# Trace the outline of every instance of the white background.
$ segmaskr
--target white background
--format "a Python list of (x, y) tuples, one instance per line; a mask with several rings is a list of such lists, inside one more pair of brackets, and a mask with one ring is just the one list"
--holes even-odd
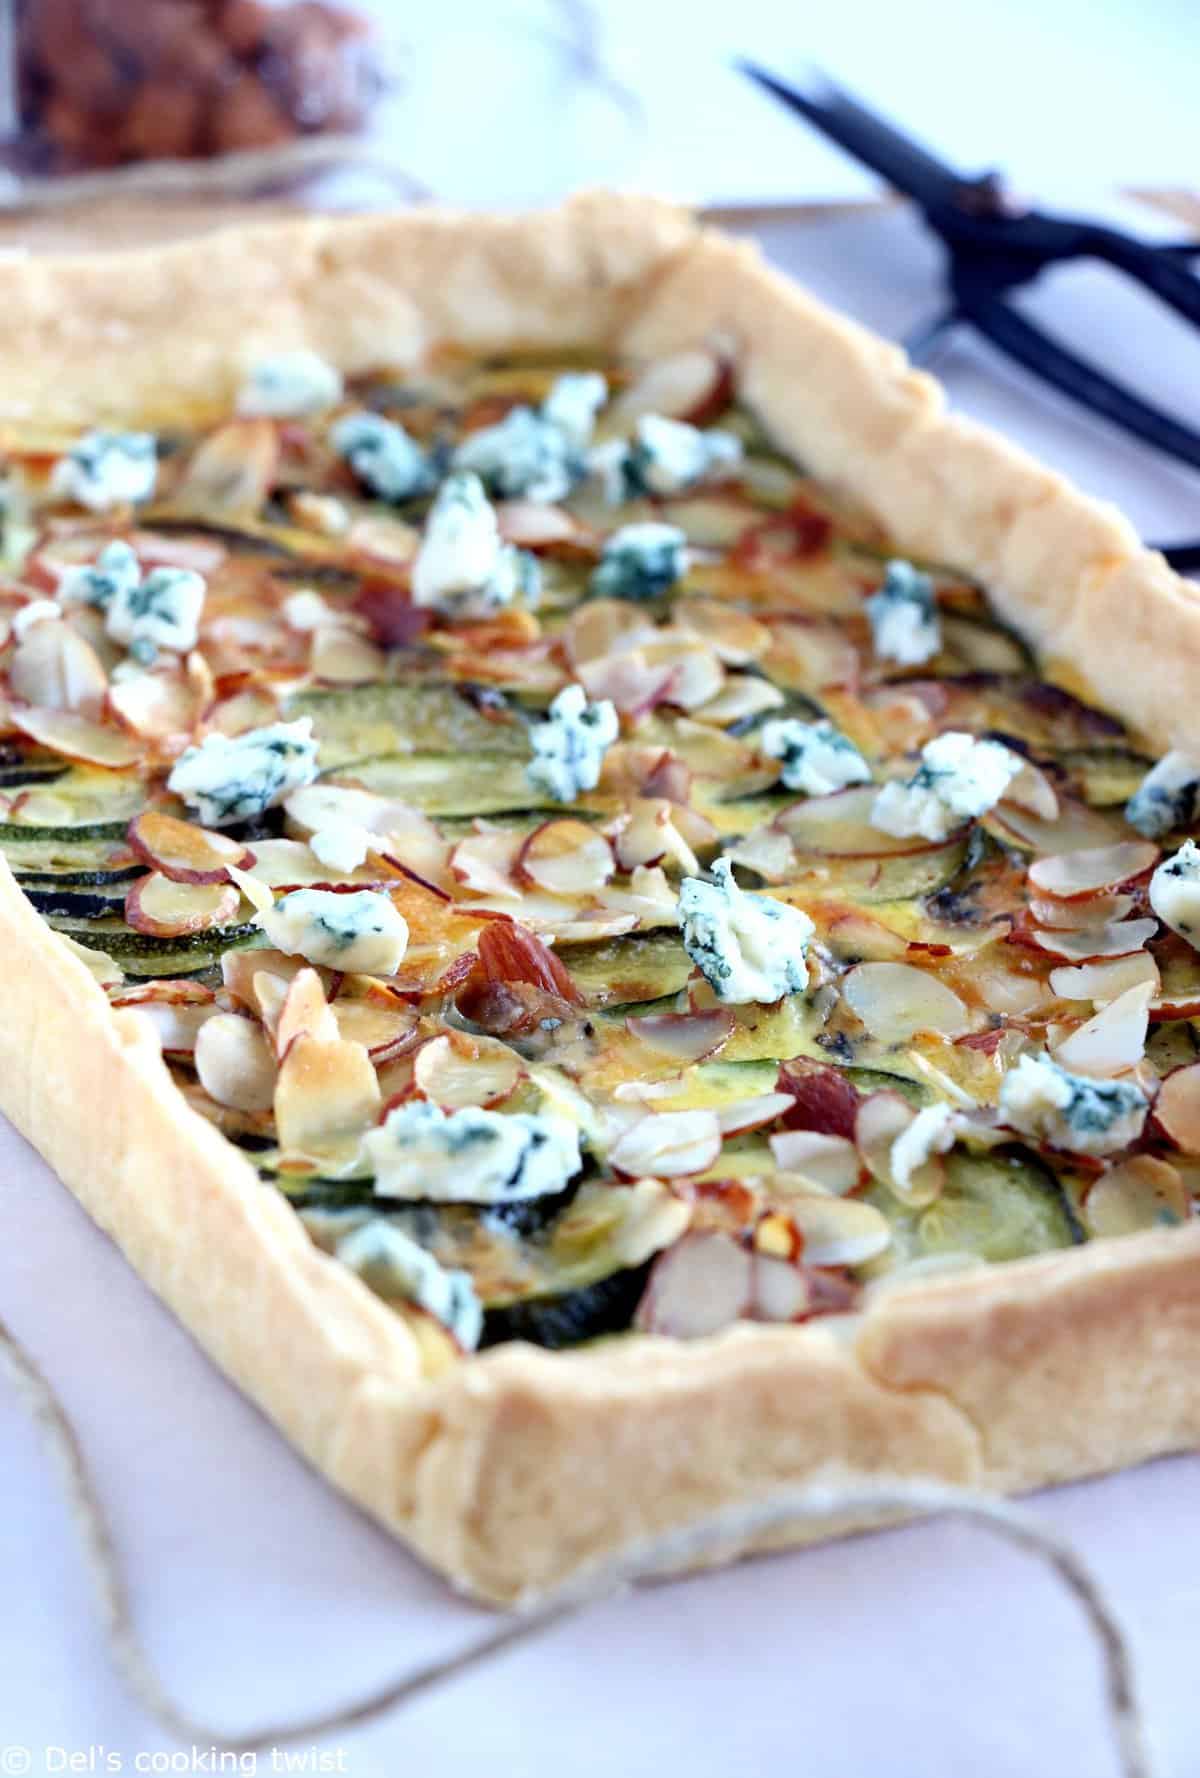
[[(572, 1778), (722, 1778), (737, 1772), (807, 1778), (1104, 1778), (1116, 1771), (1101, 1724), (1097, 1664), (1071, 1606), (1029, 1562), (960, 1527), (933, 1525), (745, 1566), (614, 1603), (389, 1720), (321, 1748), (354, 1778), (566, 1773)], [(707, 199), (845, 195), (862, 188), (857, 176), (724, 73), (719, 54), (744, 47), (788, 71), (819, 59), (972, 167), (1000, 159), (1048, 199), (1096, 195), (1123, 181), (1182, 183), (1195, 171), (1197, 26), (1190, 2), (963, 5), (681, 6), (617, 0), (604, 7), (613, 62), (642, 93), (649, 126), (639, 137), (602, 101), (565, 101), (556, 56), (537, 47), (532, 29), (553, 9), (515, 3), (456, 7), (451, 37), (419, 19), (406, 28), (419, 98), (387, 130), (416, 173), (457, 201), (520, 201), (607, 176)], [(317, 1480), (197, 1352), (24, 1144), (0, 1128), (0, 1313), (42, 1361), (77, 1422), (115, 1525), (140, 1620), (178, 1699), (230, 1729), (334, 1705), (483, 1629), (484, 1615), (462, 1605)], [(136, 1755), (170, 1748), (114, 1681), (55, 1476), (15, 1395), (0, 1381), (0, 1741), (33, 1748), (31, 1771), (62, 1769), (54, 1749), (104, 1748), (132, 1772)], [(1133, 1636), (1163, 1775), (1200, 1774), (1195, 1667), (1200, 1579), (1193, 1506), (1200, 1462), (1188, 1457), (1046, 1497), (1037, 1508), (1090, 1556)], [(956, 400), (998, 422), (1098, 492), (1118, 499), (1156, 536), (1200, 535), (1200, 486), (1059, 405), (962, 340), (943, 363)], [(937, 257), (903, 216), (769, 232), (767, 248), (819, 290), (897, 334), (936, 306)], [(1119, 338), (1124, 368), (1200, 417), (1200, 347), (1143, 305), (1127, 310), (1106, 280), (1083, 274), (1041, 300), (1065, 333), (1101, 351)]]

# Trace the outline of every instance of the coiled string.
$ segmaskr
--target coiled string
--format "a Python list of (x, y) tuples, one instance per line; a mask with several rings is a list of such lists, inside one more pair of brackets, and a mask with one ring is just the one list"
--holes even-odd
[(75, 1429), (54, 1390), (32, 1357), (0, 1320), (0, 1355), (20, 1390), (61, 1472), (72, 1515), (84, 1546), (114, 1666), (143, 1711), (184, 1743), (209, 1744), (227, 1753), (248, 1753), (346, 1731), (374, 1719), (466, 1674), (508, 1648), (541, 1634), (579, 1611), (628, 1589), (632, 1584), (713, 1554), (718, 1548), (787, 1525), (819, 1524), (840, 1516), (952, 1516), (981, 1527), (1046, 1563), (1077, 1602), (1102, 1655), (1105, 1703), (1122, 1778), (1154, 1778), (1129, 1642), (1111, 1605), (1078, 1552), (1028, 1512), (987, 1494), (931, 1482), (872, 1479), (782, 1487), (762, 1498), (708, 1515), (692, 1524), (639, 1543), (579, 1573), (549, 1599), (511, 1613), (494, 1630), (459, 1652), (430, 1661), (353, 1702), (322, 1713), (230, 1733), (192, 1716), (168, 1695), (136, 1628), (127, 1585), (108, 1524)]

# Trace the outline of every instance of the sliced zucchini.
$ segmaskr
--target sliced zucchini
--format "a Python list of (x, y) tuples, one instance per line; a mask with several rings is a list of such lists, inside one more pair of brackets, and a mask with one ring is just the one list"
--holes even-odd
[(1035, 672), (1036, 663), (1032, 652), (1017, 634), (987, 612), (942, 611), (941, 627), (945, 651), (955, 663), (961, 663), (967, 670), (1008, 675)]
[(125, 958), (143, 958), (150, 961), (170, 956), (204, 952), (218, 957), (225, 950), (264, 947), (266, 937), (255, 922), (245, 922), (172, 937), (157, 937), (131, 929), (122, 920), (110, 917), (88, 919), (72, 915), (49, 914), (46, 919), (53, 928), (68, 935), (81, 944), (105, 951), (125, 964)]
[(1125, 748), (1110, 746), (1065, 750), (1059, 753), (1058, 762), (1070, 775), (1083, 799), (1093, 806), (1106, 807), (1126, 804), (1154, 764), (1152, 760)]
[[(136, 775), (73, 766), (51, 782), (32, 781), (7, 788), (6, 795), (29, 791), (17, 807), (7, 810), (7, 819), (0, 824), (0, 845), (7, 851), (10, 842), (71, 838), (94, 839), (122, 837), (129, 820), (146, 805), (146, 786)], [(174, 812), (178, 805), (164, 803), (163, 808)]]
[[(521, 759), (465, 754), (391, 754), (337, 769), (334, 780), (357, 783), (380, 794), (399, 798), (431, 816), (473, 817), (535, 809), (534, 794)], [(561, 805), (551, 805), (545, 813), (561, 813)]]
[(904, 1211), (885, 1187), (876, 1186), (865, 1196), (886, 1214), (893, 1227), (892, 1262), (936, 1254), (965, 1253), (992, 1263), (1017, 1259), (1082, 1243), (1086, 1237), (1062, 1182), (1029, 1151), (1015, 1146), (974, 1153), (960, 1148), (946, 1158), (946, 1183), (940, 1198), (921, 1212)]
[(694, 968), (676, 932), (656, 931), (648, 933), (636, 933), (595, 944), (563, 944), (556, 949), (591, 1010), (657, 1000), (677, 993), (687, 982)]
[(1151, 1024), (1145, 1047), (1145, 1056), (1161, 1077), (1176, 1068), (1194, 1063), (1200, 1056), (1200, 1033), (1194, 1020), (1180, 1020)]
[(71, 882), (67, 884), (40, 883), (26, 879), (18, 879), (26, 896), (37, 910), (46, 915), (72, 916), (85, 921), (121, 913), (128, 887), (128, 879), (119, 878), (114, 882), (100, 882), (88, 885)]
[(797, 905), (824, 900), (847, 900), (868, 905), (917, 899), (944, 890), (954, 883), (967, 858), (968, 840), (961, 839), (927, 851), (887, 855), (875, 858), (853, 858), (811, 855), (805, 862), (812, 871), (807, 880), (765, 887), (765, 892), (776, 898)]
[(24, 831), (7, 827), (0, 830), (0, 849), (14, 873), (22, 880), (42, 881), (51, 885), (73, 881), (82, 883), (112, 881), (143, 874), (146, 866), (132, 861), (128, 847), (121, 843), (123, 832), (118, 840), (71, 837), (63, 839), (33, 839)]
[(866, 1095), (881, 1091), (891, 1091), (897, 1093), (918, 1110), (933, 1102), (933, 1092), (923, 1083), (905, 1076), (877, 1069), (853, 1065), (845, 1067), (844, 1073), (861, 1094)]
[(459, 755), (466, 761), (484, 753), (529, 759), (530, 749), (527, 726), (498, 700), (485, 715), (458, 686), (427, 683), (366, 684), (344, 689), (306, 692), (290, 700), (286, 712), (288, 721), (310, 714), (319, 744), (319, 762), (324, 771), (386, 755), (409, 753)]

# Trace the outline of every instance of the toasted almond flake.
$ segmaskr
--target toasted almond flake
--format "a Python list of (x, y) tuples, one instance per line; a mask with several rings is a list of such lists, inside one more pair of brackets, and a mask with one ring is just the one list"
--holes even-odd
[(154, 810), (148, 810), (133, 819), (127, 831), (127, 840), (134, 853), (155, 871), (180, 883), (205, 884), (226, 883), (229, 864), (245, 869), (254, 863), (254, 854), (243, 843), (223, 834)]
[(227, 951), (222, 955), (221, 966), (223, 985), (234, 997), (260, 1018), (265, 1017), (257, 986), (260, 975), (280, 979), (284, 990), (296, 973), (307, 966), (302, 959), (292, 958), (272, 949)]
[(277, 427), (268, 419), (240, 419), (229, 422), (208, 434), (191, 457), (171, 501), (177, 510), (203, 517), (248, 517), (256, 515), (270, 492), (278, 470), (280, 445)]
[(704, 848), (715, 837), (709, 824), (695, 812), (661, 798), (631, 798), (617, 828), (615, 842), (617, 863), (624, 872), (669, 861), (684, 874), (695, 875), (701, 866), (688, 836), (689, 832), (696, 836), (695, 843)]
[(788, 1215), (803, 1237), (803, 1255), (806, 1263), (815, 1266), (860, 1265), (884, 1252), (891, 1242), (891, 1228), (885, 1216), (872, 1205), (850, 1198), (823, 1196), (789, 1198)]
[(394, 567), (408, 564), (414, 561), (420, 546), (421, 538), (420, 532), (397, 517), (385, 515), (373, 515), (354, 519), (344, 537), (348, 550)]
[[(203, 687), (198, 685), (195, 678), (176, 664), (166, 670), (143, 671), (114, 682), (108, 692), (109, 707), (121, 723), (136, 735), (157, 741), (160, 751), (178, 752), (189, 742), (209, 700)], [(189, 660), (199, 658), (193, 653)]]
[(1053, 821), (1046, 821), (1031, 811), (1011, 802), (1002, 802), (990, 814), (987, 821), (1004, 829), (1021, 844), (1039, 854), (1039, 862), (1080, 850), (1100, 850), (1109, 848), (1117, 838), (1118, 828), (1113, 812), (1094, 808), (1066, 797), (1059, 797), (1059, 816)]
[(609, 1160), (615, 1170), (635, 1177), (644, 1174), (672, 1177), (702, 1172), (715, 1163), (721, 1147), (721, 1132), (716, 1114), (709, 1108), (678, 1112), (650, 1113), (641, 1118), (620, 1136), (610, 1151)]
[(632, 718), (644, 716), (670, 695), (675, 675), (673, 665), (659, 663), (653, 666), (639, 649), (634, 651), (599, 659), (586, 660), (578, 664), (576, 670), (578, 680), (584, 687), (590, 701), (610, 700), (619, 712)]
[(100, 718), (109, 680), (97, 651), (74, 629), (63, 622), (39, 622), (20, 637), (8, 658), (8, 682), (13, 697), (20, 702), (50, 710), (73, 711), (92, 719)]
[(588, 541), (591, 535), (574, 516), (562, 507), (536, 501), (515, 499), (497, 503), (495, 509), (500, 535), (503, 541), (524, 548), (534, 549), (565, 543)]
[(1111, 1166), (1090, 1185), (1084, 1203), (1084, 1215), (1092, 1233), (1100, 1237), (1114, 1237), (1137, 1233), (1153, 1228), (1177, 1226), (1189, 1219), (1191, 1208), (1189, 1196), (1177, 1169), (1161, 1159), (1146, 1155), (1137, 1155)]
[(386, 1001), (367, 998), (348, 998), (343, 993), (329, 1004), (335, 1020), (337, 1035), (346, 1040), (360, 1043), (366, 1048), (377, 1068), (407, 1053), (419, 1040), (419, 1016), (413, 1008), (390, 999)]
[(51, 709), (13, 704), (10, 711), (10, 720), (13, 726), (42, 745), (71, 759), (113, 770), (124, 770), (138, 763), (144, 752), (144, 743), (137, 738), (104, 726), (74, 711)]
[(1134, 986), (1149, 984), (1153, 993), (1157, 994), (1160, 982), (1158, 966), (1148, 952), (1142, 951), (1108, 960), (1076, 966), (1065, 966), (1051, 970), (1049, 984), (1053, 993), (1062, 998), (1072, 1000), (1090, 1000), (1097, 1004), (1107, 1003)]
[(1034, 897), (1029, 902), (1030, 916), (1038, 925), (1057, 930), (1085, 930), (1124, 919), (1134, 907), (1134, 896), (1125, 894), (1099, 894), (1068, 901)]
[(762, 1128), (777, 1119), (792, 1108), (794, 1101), (790, 1093), (768, 1092), (719, 1107), (717, 1111), (718, 1123), (723, 1137), (740, 1134), (753, 1129)]
[(449, 855), (449, 871), (468, 895), (482, 895), (518, 900), (523, 892), (514, 875), (518, 857), (524, 843), (520, 832), (488, 830), (467, 836), (456, 845)]
[(692, 1232), (686, 1234), (656, 1261), (646, 1291), (636, 1312), (635, 1325), (639, 1330), (679, 1339), (702, 1338), (730, 1326), (749, 1310), (753, 1292), (755, 1256), (724, 1232)]
[(636, 379), (616, 396), (604, 418), (605, 431), (628, 430), (639, 417), (650, 414), (691, 421), (703, 414), (716, 395), (724, 379), (724, 368), (716, 355), (702, 347), (688, 347), (655, 360), (642, 369)]
[(316, 680), (333, 684), (348, 684), (372, 682), (384, 678), (387, 662), (386, 654), (367, 638), (350, 628), (339, 625), (321, 626), (313, 632), (310, 650), (310, 669)]
[(1080, 931), (1067, 931), (1036, 929), (1030, 933), (1036, 945), (1051, 955), (1071, 962), (1085, 962), (1095, 959), (1123, 956), (1139, 951), (1157, 931), (1157, 922), (1151, 918), (1119, 921)]
[(586, 601), (573, 612), (563, 627), (561, 640), (569, 661), (577, 669), (585, 663), (605, 661), (620, 649), (624, 650), (655, 638), (657, 631), (655, 622), (630, 601), (599, 598)]
[(666, 700), (683, 710), (693, 710), (706, 703), (718, 694), (725, 682), (725, 670), (715, 650), (705, 643), (683, 631), (664, 629), (652, 640), (642, 645), (638, 652), (651, 670), (668, 669), (670, 677)]
[(784, 706), (787, 702), (784, 693), (766, 679), (748, 675), (731, 675), (718, 693), (706, 703), (696, 708), (694, 714), (698, 720), (721, 727), (725, 727)]
[[(285, 988), (275, 1018), (267, 1020), (273, 1027), (276, 1055), (282, 1058), (296, 1039), (303, 1034), (322, 1043), (336, 1042), (342, 1035), (337, 1019), (326, 998), (324, 984), (314, 968), (302, 968)], [(265, 1002), (270, 990), (256, 980), (255, 987), (261, 1004)]]
[(1068, 1072), (1106, 1078), (1127, 1072), (1136, 1067), (1144, 1055), (1149, 1007), (1155, 992), (1154, 982), (1141, 982), (1127, 989), (1106, 1005), (1053, 1049), (1054, 1060)]
[(1175, 1069), (1162, 1080), (1153, 1108), (1153, 1118), (1174, 1146), (1186, 1154), (1200, 1156), (1200, 1061)]
[(236, 917), (240, 901), (238, 889), (229, 883), (178, 882), (156, 871), (133, 882), (125, 898), (124, 910), (126, 922), (136, 930), (157, 937), (185, 936), (228, 924)]
[(768, 883), (783, 883), (795, 876), (799, 868), (794, 844), (787, 834), (769, 824), (753, 830), (748, 836), (725, 847), (725, 855), (734, 863), (742, 864), (758, 873)]
[(516, 860), (516, 875), (525, 882), (531, 882), (548, 893), (572, 897), (590, 896), (602, 888), (614, 874), (615, 862), (609, 841), (596, 829), (571, 817), (544, 822), (530, 834), (521, 847)]
[(203, 1024), (196, 1036), (195, 1065), (200, 1084), (215, 1102), (230, 1109), (250, 1112), (268, 1110), (272, 1106), (276, 1076), (275, 1057), (261, 1028), (251, 1020), (232, 1013), (217, 1013)]
[(1147, 842), (1131, 841), (1093, 848), (1068, 851), (1056, 856), (1039, 858), (1029, 866), (1029, 882), (1044, 894), (1063, 899), (1092, 894), (1118, 885), (1143, 874), (1156, 863), (1160, 855), (1159, 847)]
[(318, 1153), (372, 1126), (378, 1114), (381, 1098), (377, 1076), (366, 1049), (361, 1044), (343, 1040), (324, 1042), (303, 1034), (294, 1039), (279, 1069), (273, 1103), (280, 1147), (292, 1154)]
[(760, 658), (771, 647), (772, 635), (766, 625), (732, 605), (715, 599), (692, 597), (677, 600), (672, 611), (672, 623), (686, 629), (709, 646), (727, 666), (742, 666)]
[(1031, 761), (1026, 761), (1020, 770), (1007, 786), (1002, 801), (1018, 805), (1043, 821), (1052, 822), (1058, 819), (1060, 811), (1059, 796), (1047, 775)]
[(277, 698), (268, 688), (253, 685), (217, 702), (207, 714), (205, 725), (206, 731), (218, 732), (232, 737), (258, 727), (268, 726), (277, 720), (279, 706)]
[(625, 1266), (642, 1265), (652, 1254), (670, 1246), (685, 1234), (692, 1218), (692, 1206), (655, 1178), (639, 1179), (629, 1188), (624, 1213), (613, 1235), (614, 1256)]
[(458, 1032), (442, 1034), (422, 1045), (415, 1055), (413, 1069), (414, 1084), (421, 1095), (448, 1111), (468, 1107), (490, 1107), (507, 1098), (520, 1082), (524, 1072), (523, 1064), (515, 1052), (497, 1040), (481, 1036), (473, 1038)]
[(773, 623), (773, 646), (763, 663), (770, 677), (794, 691), (817, 692), (836, 687), (853, 687), (859, 680), (861, 665), (859, 652), (840, 627), (831, 622), (810, 619), (802, 622), (789, 620)]
[(905, 1043), (919, 1031), (933, 1031), (952, 1038), (970, 1029), (970, 1016), (962, 1000), (935, 975), (911, 965), (886, 961), (855, 965), (842, 979), (841, 992), (844, 1000), (875, 1040), (887, 1044)]
[(855, 1123), (855, 1146), (871, 1173), (909, 1208), (920, 1208), (933, 1202), (941, 1193), (946, 1172), (940, 1155), (934, 1154), (923, 1165), (911, 1170), (906, 1182), (898, 1178), (894, 1164), (895, 1143), (913, 1126), (917, 1115), (913, 1108), (895, 1092), (883, 1091), (868, 1096), (858, 1108)]
[[(786, 1130), (773, 1135), (768, 1139), (772, 1154), (778, 1166), (791, 1173), (800, 1175), (826, 1190), (839, 1195), (854, 1189), (862, 1179), (862, 1166), (856, 1145), (847, 1138), (806, 1130)], [(791, 1106), (794, 1102), (792, 1095), (779, 1095)]]
[(735, 1016), (727, 1007), (701, 1012), (632, 1015), (626, 1018), (626, 1027), (631, 1034), (656, 1051), (686, 1064), (696, 1062), (717, 1054), (732, 1034), (736, 1026)]

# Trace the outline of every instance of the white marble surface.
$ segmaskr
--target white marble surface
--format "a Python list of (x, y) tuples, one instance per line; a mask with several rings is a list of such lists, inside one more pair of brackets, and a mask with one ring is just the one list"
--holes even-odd
[[(408, 1769), (440, 1778), (567, 1771), (574, 1778), (722, 1778), (737, 1770), (818, 1778), (1030, 1778), (1031, 1773), (1106, 1778), (1116, 1770), (1100, 1720), (1097, 1661), (1071, 1606), (1029, 1562), (962, 1528), (932, 1524), (678, 1583), (605, 1607), (392, 1718), (307, 1751), (307, 1769), (383, 1778)], [(0, 1127), (0, 1312), (42, 1362), (76, 1420), (111, 1513), (141, 1623), (177, 1698), (231, 1730), (348, 1699), (432, 1652), (477, 1634), (483, 1623), (306, 1470), (253, 1409), (217, 1375), (23, 1142)], [(0, 1575), (0, 1747), (30, 1748), (29, 1763), (0, 1752), (0, 1772), (212, 1770), (165, 1739), (126, 1698), (107, 1663), (78, 1551), (50, 1465), (10, 1388), (0, 1380)], [(1192, 1509), (1200, 1459), (1182, 1458), (1045, 1497), (1035, 1508), (1079, 1545), (1107, 1586), (1133, 1637), (1163, 1778), (1200, 1773), (1193, 1667), (1200, 1578)], [(1079, 417), (963, 340), (944, 360), (954, 397), (1128, 509), (1155, 536), (1200, 535), (1200, 485)], [(1185, 4), (1089, 9), (1115, 15), (1103, 68), (1063, 19), (1083, 20), (1083, 5), (1063, 4), (1052, 28), (1022, 1), (1005, 12), (1050, 35), (1087, 70), (1089, 100), (1060, 141), (1063, 185), (1093, 164), (1076, 150), (1082, 129), (1112, 170), (1150, 174), (1154, 147), (1132, 126), (1114, 141), (1113, 106), (1136, 48), (1141, 71), (1129, 115), (1150, 117), (1150, 83), (1172, 77), (1171, 35), (1185, 30)], [(903, 217), (776, 233), (766, 242), (774, 257), (885, 330), (900, 333), (934, 306), (937, 260)], [(1199, 388), (1197, 346), (1141, 312), (1127, 325), (1095, 279), (1045, 298), (1077, 342), (1113, 336), (1174, 399)], [(1013, 56), (967, 107), (957, 80), (924, 94), (927, 111), (948, 92), (964, 155), (972, 138), (1024, 154), (1034, 91), (1015, 132), (995, 86), (1016, 80)], [(764, 195), (743, 158), (702, 195)], [(836, 25), (843, 72), (856, 78), (863, 50), (844, 7)], [(887, 88), (883, 50), (900, 39), (899, 10), (879, 8), (876, 86)], [(989, 52), (1007, 44), (998, 9), (973, 17), (972, 37)], [(1179, 116), (1162, 125), (1155, 174), (1177, 174)], [(613, 0), (613, 27), (636, 36), (637, 10)], [(745, 6), (763, 52), (771, 8)], [(647, 58), (660, 9), (642, 6)], [(964, 42), (967, 28), (947, 6), (941, 24)], [(905, 8), (913, 36), (931, 7)], [(241, 1771), (284, 1769), (264, 1754)]]

